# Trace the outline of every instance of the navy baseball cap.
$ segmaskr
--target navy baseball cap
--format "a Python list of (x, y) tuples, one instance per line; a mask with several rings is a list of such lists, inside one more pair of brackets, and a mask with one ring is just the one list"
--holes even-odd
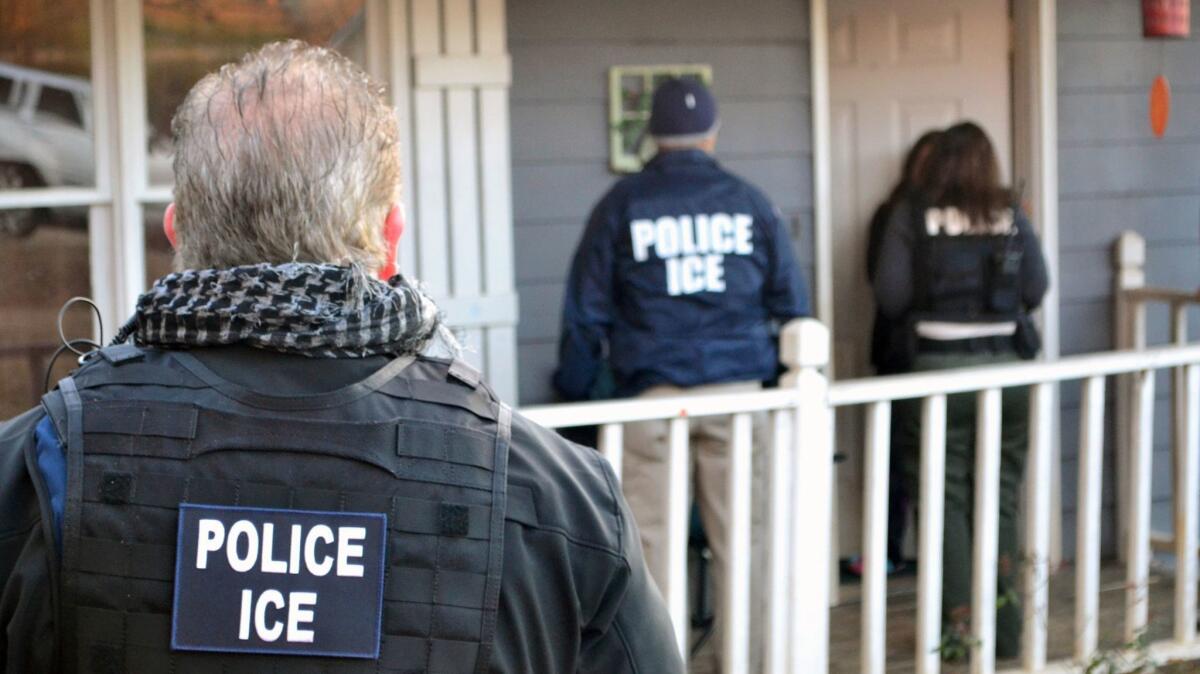
[(654, 92), (649, 127), (649, 134), (658, 142), (677, 143), (686, 143), (700, 141), (715, 131), (718, 123), (718, 114), (716, 101), (706, 86), (697, 79), (672, 78), (660, 84)]

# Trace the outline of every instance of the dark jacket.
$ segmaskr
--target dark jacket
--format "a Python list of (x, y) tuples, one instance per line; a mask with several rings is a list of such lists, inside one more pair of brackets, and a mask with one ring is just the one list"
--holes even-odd
[[(904, 323), (888, 318), (877, 305), (873, 323), (870, 348), (870, 362), (878, 375), (896, 374), (904, 370), (904, 360), (903, 351), (908, 338), (903, 333)], [(868, 242), (866, 257), (866, 274), (868, 282), (873, 282), (879, 260), (884, 234), (894, 206), (890, 198), (878, 206), (869, 223)]]
[(593, 210), (572, 265), (565, 297), (558, 369), (553, 380), (560, 394), (567, 399), (586, 399), (606, 357), (612, 369), (619, 396), (629, 396), (661, 383), (684, 387), (723, 382), (768, 380), (776, 373), (778, 360), (772, 324), (809, 314), (807, 288), (781, 215), (758, 189), (722, 169), (712, 157), (700, 150), (680, 150), (659, 154), (639, 173), (620, 180)]
[[(921, 229), (924, 219), (924, 209), (913, 206), (909, 201), (900, 201), (893, 206), (881, 241), (873, 279), (875, 297), (880, 311), (888, 320), (900, 322), (907, 329), (911, 329), (911, 313), (919, 311), (927, 299), (919, 296), (922, 290), (919, 279), (932, 277), (932, 270), (924, 267), (930, 260), (930, 255), (921, 255)], [(1014, 301), (1023, 320), (1040, 306), (1049, 285), (1049, 278), (1041, 245), (1027, 216), (1018, 208), (1013, 212), (1015, 232), (1021, 253), (1020, 265), (1016, 275), (1020, 294)], [(978, 264), (978, 273), (983, 276), (988, 271)], [(962, 316), (961, 321), (979, 320), (970, 316)]]
[[(610, 467), (596, 452), (570, 443), (516, 414), (513, 419), (507, 491), (525, 493), (532, 507), (506, 517), (499, 614), (491, 672), (683, 672), (666, 609), (644, 565), (636, 528)], [(61, 515), (62, 492), (66, 471), (62, 443), (43, 411), (37, 408), (0, 426), (0, 672), (53, 671), (55, 634), (53, 570), (51, 566)], [(385, 358), (319, 360), (264, 352), (242, 347), (219, 347), (192, 351), (207, 367), (236, 384), (275, 395), (305, 395), (333, 390), (364, 379), (387, 362)], [(46, 508), (39, 505), (32, 470), (44, 480), (50, 494)]]

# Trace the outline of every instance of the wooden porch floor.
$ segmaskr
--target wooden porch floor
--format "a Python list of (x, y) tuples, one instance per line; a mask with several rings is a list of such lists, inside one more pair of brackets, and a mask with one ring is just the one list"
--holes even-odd
[[(888, 673), (914, 672), (916, 600), (916, 576), (888, 578), (887, 637)], [(848, 674), (861, 672), (860, 651), (861, 585), (849, 584), (841, 587), (841, 604), (831, 611), (830, 674)], [(1051, 662), (1072, 657), (1074, 613), (1074, 569), (1066, 566), (1050, 579), (1050, 629), (1048, 637), (1048, 654)], [(1101, 570), (1100, 619), (1100, 650), (1119, 648), (1123, 644), (1124, 607), (1124, 568), (1113, 562), (1107, 562)], [(1172, 630), (1173, 580), (1169, 574), (1152, 573), (1150, 589), (1150, 623), (1148, 634), (1151, 641), (1169, 638)], [(966, 663), (943, 665), (946, 674), (970, 671)], [(997, 662), (997, 670), (1019, 667), (1018, 660)]]

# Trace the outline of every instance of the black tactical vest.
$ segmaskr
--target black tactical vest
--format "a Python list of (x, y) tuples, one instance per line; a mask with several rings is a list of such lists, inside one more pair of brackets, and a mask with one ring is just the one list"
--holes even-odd
[[(466, 365), (424, 358), (399, 358), (361, 382), (324, 394), (288, 397), (263, 395), (222, 379), (188, 353), (137, 349), (129, 345), (107, 348), (45, 399), (45, 405), (65, 442), (68, 471), (58, 598), (61, 663), (65, 672), (377, 672), (480, 673), (488, 671), (496, 625), (502, 569), (510, 413)], [(255, 509), (284, 514), (302, 512), (334, 522), (338, 513), (363, 513), (386, 522), (381, 600), (363, 603), (362, 611), (381, 611), (376, 658), (175, 650), (172, 618), (178, 569), (194, 561), (175, 554), (182, 544), (181, 505)], [(235, 629), (239, 611), (234, 607), (196, 618), (212, 630)], [(282, 627), (288, 613), (278, 605), (268, 605), (260, 619)], [(333, 567), (332, 538), (311, 543)], [(213, 553), (213, 564), (226, 564), (221, 553)]]
[(1018, 320), (1024, 312), (1021, 303), (1021, 264), (1024, 251), (1014, 222), (1010, 232), (1001, 234), (957, 233), (933, 233), (927, 230), (924, 208), (914, 207), (912, 220), (917, 239), (915, 267), (917, 295), (913, 304), (915, 319), (961, 322), (1003, 322)]

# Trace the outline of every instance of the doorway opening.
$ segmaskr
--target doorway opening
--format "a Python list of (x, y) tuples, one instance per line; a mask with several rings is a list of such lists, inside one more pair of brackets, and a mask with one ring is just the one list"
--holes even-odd
[[(999, 155), (1002, 171), (1014, 186), (1023, 186), (1023, 202), (1041, 236), (1051, 274), (1051, 291), (1045, 300), (1042, 319), (1046, 358), (1058, 357), (1056, 113), (1055, 100), (1055, 14), (1052, 0), (811, 0), (813, 34), (814, 190), (816, 203), (817, 315), (833, 329), (833, 378), (844, 379), (871, 376), (869, 351), (874, 303), (866, 268), (867, 229), (875, 210), (898, 180), (903, 157), (922, 133), (963, 120), (977, 121), (989, 134)], [(860, 553), (862, 543), (864, 470), (863, 418), (838, 417), (838, 447), (845, 460), (837, 469), (836, 545), (842, 558)], [(1052, 550), (1061, 550), (1057, 517), (1052, 524)], [(1053, 509), (1059, 513), (1059, 494), (1054, 494)]]

